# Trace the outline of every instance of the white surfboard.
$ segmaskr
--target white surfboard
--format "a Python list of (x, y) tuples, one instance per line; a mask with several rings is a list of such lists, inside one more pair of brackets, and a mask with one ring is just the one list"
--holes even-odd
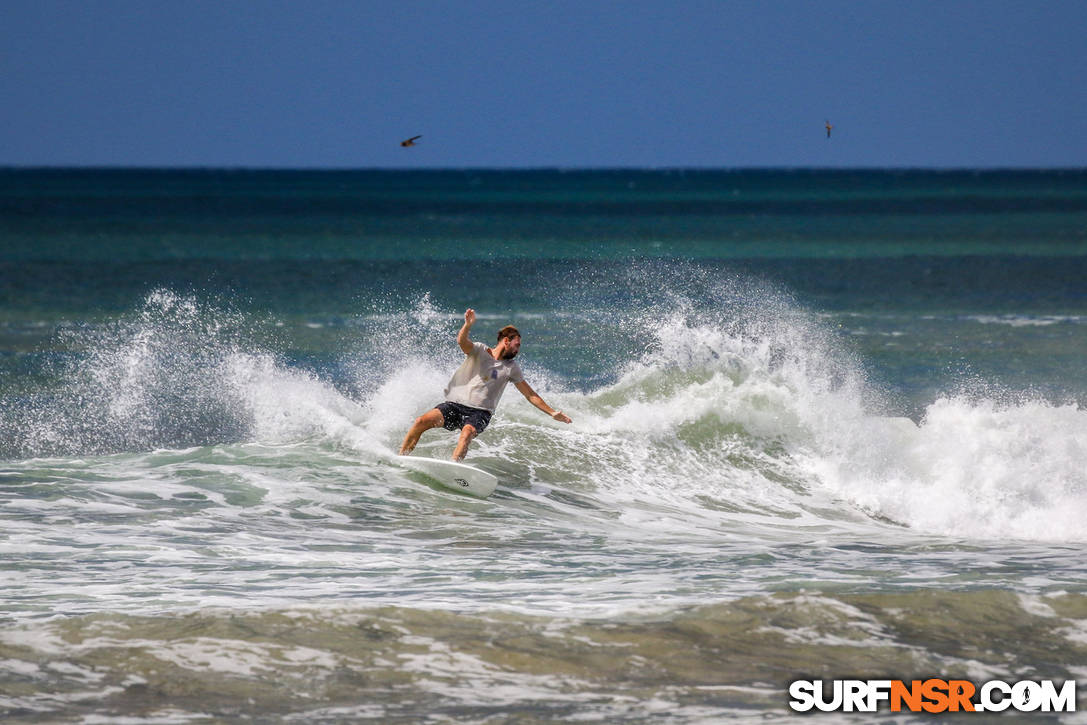
[(494, 475), (469, 465), (448, 460), (409, 456), (397, 456), (397, 462), (406, 468), (417, 471), (446, 487), (467, 493), (483, 499), (493, 493), (499, 481)]

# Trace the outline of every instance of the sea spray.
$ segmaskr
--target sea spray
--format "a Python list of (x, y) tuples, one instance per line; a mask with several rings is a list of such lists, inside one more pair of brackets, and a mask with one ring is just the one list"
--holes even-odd
[(329, 436), (337, 426), (348, 438), (358, 434), (359, 410), (354, 403), (308, 371), (289, 366), (255, 340), (249, 329), (253, 320), (225, 307), (167, 290), (151, 292), (134, 313), (99, 327), (81, 327), (61, 332), (68, 356), (56, 364), (51, 384), (21, 401), (7, 402), (0, 419), (5, 457), (95, 454), (198, 446), (249, 441), (291, 443), (317, 435)]
[[(359, 318), (351, 339), (344, 341), (343, 366), (347, 371), (349, 388), (366, 409), (366, 427), (375, 434), (388, 437), (391, 445), (398, 432), (402, 435), (415, 417), (441, 401), (440, 397), (449, 376), (459, 363), (462, 354), (456, 346), (455, 335), (463, 321), (462, 314), (440, 308), (432, 302), (429, 294), (424, 294), (405, 309), (401, 300), (387, 298)], [(490, 316), (482, 315), (474, 336), (478, 339)]]
[[(490, 430), (474, 445), (473, 458), (507, 472), (505, 488), (566, 492), (605, 509), (639, 501), (620, 515), (664, 531), (694, 522), (708, 536), (733, 523), (851, 526), (861, 519), (942, 535), (1080, 540), (1085, 484), (1080, 467), (1085, 414), (1075, 406), (1035, 401), (1001, 404), (987, 398), (945, 397), (930, 405), (919, 425), (893, 414), (844, 337), (825, 319), (807, 311), (786, 293), (762, 281), (681, 265), (652, 265), (601, 278), (585, 271), (571, 303), (579, 314), (556, 314), (545, 321), (549, 344), (529, 338), (522, 363), (533, 386), (575, 419), (575, 426), (559, 427), (515, 396), (504, 401)], [(371, 463), (389, 457), (413, 418), (436, 403), (460, 356), (453, 341), (463, 310), (443, 309), (425, 295), (412, 301), (391, 299), (360, 317), (344, 344), (346, 382), (288, 364), (269, 346), (253, 340), (251, 318), (191, 296), (161, 290), (150, 294), (135, 312), (99, 329), (79, 328), (65, 333), (74, 356), (57, 368), (57, 386), (3, 410), (4, 446), (9, 457), (120, 452), (247, 442), (288, 446), (311, 440)], [(547, 367), (555, 348), (582, 352), (587, 373), (582, 379)], [(445, 458), (452, 438), (440, 431), (425, 435), (420, 451)], [(477, 337), (486, 340), (487, 328), (513, 321), (504, 311), (483, 310)], [(639, 510), (660, 504), (675, 513), (648, 525)], [(543, 326), (536, 315), (527, 315), (525, 330)], [(625, 295), (631, 302), (621, 308), (604, 304)]]
[(1012, 401), (956, 396), (940, 398), (928, 406), (919, 427), (906, 421), (871, 418), (842, 427), (808, 463), (830, 490), (868, 511), (902, 523), (920, 532), (974, 539), (1018, 539), (1060, 541), (1087, 541), (1087, 471), (1082, 464), (1087, 451), (1087, 412), (1073, 404), (1058, 405), (1042, 400)]
[[(1038, 401), (998, 403), (988, 398), (944, 397), (928, 406), (919, 424), (893, 412), (886, 395), (868, 382), (867, 372), (848, 343), (825, 319), (807, 312), (786, 293), (760, 281), (673, 265), (635, 268), (624, 280), (582, 280), (576, 300), (586, 312), (550, 321), (592, 355), (605, 346), (612, 354), (598, 357), (596, 374), (610, 381), (578, 394), (579, 382), (538, 367), (526, 370), (542, 379), (549, 398), (578, 421), (570, 430), (550, 425), (516, 398), (505, 402), (487, 436), (481, 438), (475, 455), (517, 461), (532, 472), (528, 481), (562, 481), (562, 471), (579, 471), (574, 488), (597, 499), (653, 501), (681, 508), (683, 515), (713, 527), (721, 515), (793, 519), (798, 526), (810, 520), (852, 521), (861, 516), (931, 534), (1080, 541), (1087, 496), (1081, 465), (1087, 418), (1079, 407)], [(433, 404), (455, 362), (448, 354), (459, 322), (455, 311), (438, 312), (425, 297), (401, 319), (407, 350), (429, 350), (430, 357), (409, 355), (390, 371), (368, 402), (371, 420), (402, 422)], [(375, 423), (374, 433), (392, 440), (401, 432), (395, 424)], [(622, 331), (630, 356), (616, 355), (615, 331)], [(600, 302), (623, 295), (631, 302), (613, 310)], [(431, 451), (444, 455), (440, 433), (430, 436)]]
[[(611, 465), (592, 473), (609, 495), (670, 502), (695, 515), (717, 521), (742, 512), (772, 521), (782, 518), (805, 519), (827, 502), (811, 497), (816, 479), (792, 455), (811, 443), (813, 434), (839, 415), (857, 416), (880, 403), (879, 394), (868, 385), (863, 369), (833, 328), (803, 310), (788, 294), (763, 281), (735, 275), (714, 274), (689, 265), (655, 266), (636, 268), (626, 283), (638, 304), (625, 307), (618, 322), (642, 348), (637, 356), (616, 362), (616, 380), (585, 395), (583, 426), (596, 434), (595, 445)], [(834, 517), (852, 519), (857, 514), (845, 508)]]
[[(549, 317), (550, 342), (579, 351), (596, 385), (556, 373), (531, 359), (541, 353), (530, 336), (523, 349), (526, 374), (535, 388), (576, 419), (570, 428), (553, 424), (517, 397), (504, 401), (490, 430), (475, 443), (473, 460), (513, 462), (528, 474), (523, 484), (561, 487), (592, 499), (667, 504), (713, 529), (737, 513), (769, 522), (812, 518), (811, 508), (826, 509), (826, 502), (812, 497), (813, 476), (790, 456), (836, 415), (861, 416), (868, 400), (879, 398), (867, 386), (863, 371), (832, 329), (767, 283), (731, 275), (714, 275), (688, 265), (657, 266), (633, 268), (620, 280), (583, 270), (571, 297), (580, 314)], [(438, 402), (443, 385), (460, 358), (453, 339), (460, 322), (457, 310), (437, 310), (428, 296), (403, 311), (368, 318), (373, 331), (364, 339), (381, 341), (381, 355), (358, 367), (372, 393), (364, 399), (370, 431), (394, 447), (412, 417)], [(452, 440), (440, 431), (425, 435), (420, 449), (431, 455), (446, 456)], [(472, 334), (483, 340), (487, 323), (497, 326), (507, 319), (488, 310)], [(846, 506), (835, 518), (855, 519), (864, 515)], [(629, 300), (623, 308), (605, 303), (618, 297)], [(531, 331), (534, 317), (523, 323)]]

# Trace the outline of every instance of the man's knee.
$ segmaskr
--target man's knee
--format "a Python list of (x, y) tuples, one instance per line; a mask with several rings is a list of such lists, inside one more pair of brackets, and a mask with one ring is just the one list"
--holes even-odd
[(428, 428), (439, 427), (444, 425), (444, 417), (439, 410), (432, 410), (415, 419), (415, 425), (419, 427)]
[(470, 439), (474, 438), (478, 433), (476, 428), (470, 424), (465, 424), (462, 429), (462, 437), (466, 437)]

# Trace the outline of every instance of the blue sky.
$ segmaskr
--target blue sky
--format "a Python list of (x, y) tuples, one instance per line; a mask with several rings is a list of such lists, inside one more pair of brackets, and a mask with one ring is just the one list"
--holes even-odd
[[(1087, 1), (859, 2), (500, 1), (394, 2), (139, 0), (5, 0), (0, 10), (0, 165), (74, 165), (352, 168), (365, 167), (1018, 167), (1087, 166)], [(422, 133), (418, 147), (400, 148), (400, 140)], [(824, 120), (834, 124), (832, 139), (825, 138)]]

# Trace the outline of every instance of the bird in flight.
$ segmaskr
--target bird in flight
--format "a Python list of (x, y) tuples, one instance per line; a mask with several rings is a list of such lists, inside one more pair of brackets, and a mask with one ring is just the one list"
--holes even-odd
[(831, 136), (831, 131), (833, 127), (829, 122), (829, 120), (825, 120), (826, 137), (829, 139)]
[(417, 135), (401, 142), (400, 145), (403, 147), (409, 147), (414, 146), (417, 139), (421, 138), (421, 135)]

